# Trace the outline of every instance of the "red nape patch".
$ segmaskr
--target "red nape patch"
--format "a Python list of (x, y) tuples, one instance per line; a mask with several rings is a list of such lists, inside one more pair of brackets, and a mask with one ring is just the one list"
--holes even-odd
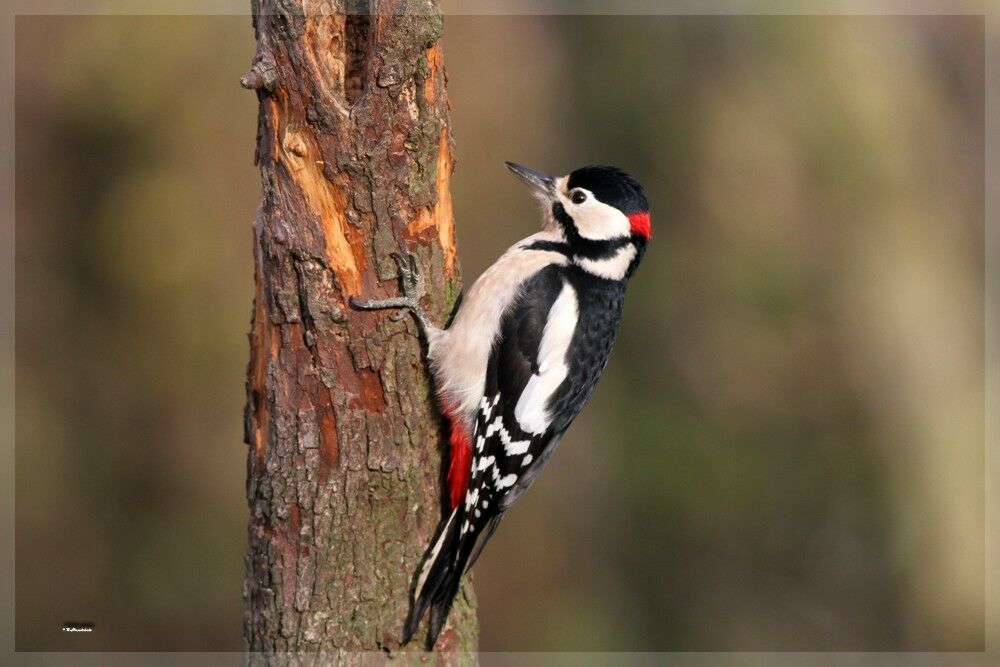
[(467, 490), (471, 463), (471, 444), (469, 435), (460, 420), (455, 417), (453, 409), (447, 408), (443, 411), (449, 422), (450, 436), (450, 462), (447, 476), (449, 488), (449, 495), (452, 509), (456, 508), (465, 496)]
[(650, 215), (648, 211), (642, 211), (629, 214), (627, 216), (630, 222), (632, 232), (637, 235), (641, 236), (647, 240), (651, 239), (651, 226)]

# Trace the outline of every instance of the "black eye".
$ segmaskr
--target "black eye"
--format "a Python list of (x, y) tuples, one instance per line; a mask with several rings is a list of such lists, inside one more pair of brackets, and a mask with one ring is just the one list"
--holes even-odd
[(575, 204), (581, 204), (586, 201), (587, 197), (586, 193), (580, 190), (575, 190), (571, 192), (570, 197), (571, 201)]

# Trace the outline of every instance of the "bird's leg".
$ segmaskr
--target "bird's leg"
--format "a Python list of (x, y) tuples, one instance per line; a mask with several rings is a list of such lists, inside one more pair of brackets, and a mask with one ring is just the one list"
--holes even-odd
[(413, 313), (425, 335), (434, 328), (420, 304), (420, 300), (426, 293), (426, 283), (418, 266), (414, 254), (408, 253), (404, 256), (398, 253), (392, 253), (392, 257), (398, 267), (403, 294), (403, 296), (379, 300), (360, 302), (351, 297), (349, 301), (354, 308), (365, 310), (374, 310), (395, 308), (404, 310), (391, 316), (392, 321), (398, 321), (405, 317), (407, 310)]

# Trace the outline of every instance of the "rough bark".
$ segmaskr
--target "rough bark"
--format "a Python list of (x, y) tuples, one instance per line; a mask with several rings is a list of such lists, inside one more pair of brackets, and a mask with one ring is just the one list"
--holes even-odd
[[(442, 18), (434, 2), (376, 0), (370, 15), (368, 3), (262, 0), (253, 4), (257, 52), (242, 85), (257, 90), (260, 103), (256, 158), (264, 189), (254, 228), (255, 294), (247, 381), (246, 438), (249, 447), (247, 485), (249, 517), (244, 629), (245, 648), (255, 653), (334, 652), (345, 658), (357, 652), (395, 649), (407, 609), (411, 578), (441, 514), (443, 437), (416, 325), (411, 318), (392, 323), (385, 313), (356, 312), (347, 305), (347, 297), (378, 298), (398, 294), (397, 270), (391, 252), (414, 252), (428, 280), (427, 311), (440, 323), (451, 311), (460, 288), (449, 189), (453, 152), (441, 50)], [(471, 587), (465, 585), (437, 650), (455, 652), (475, 651), (477, 631)]]

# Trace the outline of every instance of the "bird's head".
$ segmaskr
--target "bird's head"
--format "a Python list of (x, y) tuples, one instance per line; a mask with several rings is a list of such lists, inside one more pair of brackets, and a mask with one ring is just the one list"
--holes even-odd
[(649, 205), (642, 187), (635, 179), (622, 170), (612, 166), (592, 165), (577, 169), (565, 176), (553, 177), (515, 163), (507, 162), (506, 167), (528, 185), (534, 196), (542, 202), (546, 228), (561, 234), (571, 250), (575, 262), (593, 273), (617, 279), (630, 276), (638, 264), (651, 237)]

